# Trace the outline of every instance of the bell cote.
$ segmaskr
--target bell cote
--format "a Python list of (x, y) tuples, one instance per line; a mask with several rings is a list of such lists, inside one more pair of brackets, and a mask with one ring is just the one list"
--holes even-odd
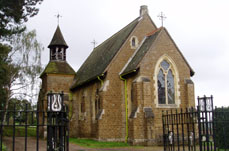
[(66, 50), (68, 47), (68, 46), (65, 41), (61, 32), (59, 25), (58, 25), (53, 37), (48, 47), (50, 50), (50, 61), (66, 61)]

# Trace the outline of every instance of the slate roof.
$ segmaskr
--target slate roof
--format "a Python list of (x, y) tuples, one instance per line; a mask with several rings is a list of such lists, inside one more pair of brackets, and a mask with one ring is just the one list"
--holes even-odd
[(45, 74), (62, 74), (75, 75), (75, 71), (74, 70), (67, 62), (63, 61), (50, 61), (43, 72), (42, 73), (40, 77), (41, 77)]
[(128, 74), (129, 73), (137, 69), (138, 65), (149, 49), (149, 48), (152, 44), (156, 38), (158, 34), (161, 30), (161, 28), (160, 28), (156, 30), (148, 36), (146, 38), (143, 43), (140, 47), (140, 48), (136, 50), (136, 52), (133, 56), (130, 61), (127, 65), (124, 70), (121, 74), (122, 75)]
[(60, 45), (64, 46), (68, 48), (68, 46), (65, 41), (61, 32), (59, 25), (58, 25), (53, 37), (48, 47), (49, 49), (51, 46)]
[(101, 76), (105, 71), (106, 68), (110, 63), (123, 44), (131, 33), (138, 23), (139, 17), (133, 21), (125, 27), (115, 34), (101, 44), (93, 50), (89, 57), (86, 60), (77, 72), (72, 86), (71, 89), (73, 89), (77, 87), (93, 80), (97, 79), (97, 76)]

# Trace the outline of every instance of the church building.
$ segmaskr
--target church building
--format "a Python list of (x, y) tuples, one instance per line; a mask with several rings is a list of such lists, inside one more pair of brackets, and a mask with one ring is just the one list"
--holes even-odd
[(86, 138), (90, 138), (102, 141), (126, 141), (134, 145), (138, 144), (145, 145), (154, 145), (162, 143), (162, 110), (195, 107), (194, 84), (191, 79), (194, 74), (194, 72), (168, 32), (164, 27), (157, 28), (149, 15), (147, 6), (143, 5), (140, 9), (140, 16), (135, 19), (130, 23), (95, 48), (88, 57), (76, 73), (66, 61), (66, 51), (68, 47), (58, 26), (51, 42), (48, 48), (50, 48), (50, 60), (44, 71), (41, 75), (42, 82), (42, 86), (39, 99), (40, 103), (40, 107), (44, 107), (47, 101), (46, 96), (47, 92), (51, 91), (56, 92), (64, 91), (66, 104), (69, 106), (70, 132), (70, 137)]

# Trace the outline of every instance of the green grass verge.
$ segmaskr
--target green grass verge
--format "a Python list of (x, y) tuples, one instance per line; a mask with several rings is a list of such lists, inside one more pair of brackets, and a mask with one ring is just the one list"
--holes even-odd
[[(25, 127), (22, 127), (16, 126), (15, 131), (15, 136), (18, 137), (24, 137), (25, 135)], [(3, 130), (3, 136), (13, 136), (13, 127), (4, 127)], [(28, 127), (27, 130), (27, 136), (30, 137), (35, 137), (36, 135), (36, 128), (34, 127)]]
[(3, 143), (2, 146), (2, 151), (7, 151), (6, 147)]
[(95, 148), (104, 148), (119, 147), (126, 147), (131, 146), (127, 143), (121, 142), (102, 142), (90, 139), (82, 139), (74, 138), (70, 138), (69, 140), (70, 142), (81, 146)]

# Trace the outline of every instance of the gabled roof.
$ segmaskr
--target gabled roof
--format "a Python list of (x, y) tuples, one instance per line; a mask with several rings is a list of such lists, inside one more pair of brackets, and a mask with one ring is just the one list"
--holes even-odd
[(176, 45), (175, 43), (167, 31), (164, 27), (160, 27), (162, 28), (157, 29), (154, 31), (148, 34), (146, 38), (140, 47), (136, 51), (127, 63), (123, 70), (124, 71), (121, 71), (120, 75), (126, 75), (133, 72), (137, 69), (139, 64), (145, 55), (148, 51), (151, 46), (154, 42), (155, 40), (158, 36), (159, 35), (160, 31), (165, 30), (165, 31), (168, 35), (174, 44), (180, 54), (181, 55), (185, 62), (188, 66), (190, 70), (190, 75), (193, 76), (194, 74), (194, 72), (190, 65), (189, 65), (187, 61), (179, 49)]
[(74, 82), (71, 88), (72, 89), (76, 88), (77, 87), (93, 80), (104, 73), (106, 68), (110, 63), (123, 44), (131, 33), (138, 23), (139, 17), (133, 21), (125, 27), (115, 34), (101, 44), (93, 50), (89, 57), (86, 60), (80, 68), (76, 74), (77, 75), (74, 80)]
[(158, 35), (158, 34), (161, 30), (161, 28), (157, 29), (148, 35), (140, 47), (136, 51), (133, 55), (133, 57), (131, 57), (129, 62), (128, 63), (125, 67), (125, 68), (121, 73), (121, 75), (124, 75), (129, 73), (137, 69), (138, 65), (142, 59), (148, 51), (150, 47), (155, 40)]
[(52, 46), (60, 45), (63, 46), (68, 47), (68, 46), (65, 41), (61, 32), (59, 25), (58, 25), (53, 37), (48, 47), (49, 48)]
[(74, 70), (67, 62), (63, 61), (50, 61), (43, 72), (42, 73), (40, 77), (41, 77), (46, 74), (64, 74), (71, 75), (75, 75), (75, 71)]
[(195, 72), (194, 71), (184, 56), (178, 47), (169, 33), (166, 28), (163, 28), (173, 43), (177, 49), (181, 56), (182, 57), (189, 68), (190, 70), (190, 76), (194, 76)]

